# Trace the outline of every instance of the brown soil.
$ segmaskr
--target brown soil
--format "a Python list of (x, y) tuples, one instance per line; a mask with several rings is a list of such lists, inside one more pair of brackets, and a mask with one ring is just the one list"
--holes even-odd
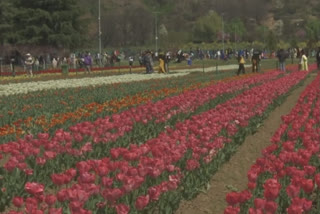
[(270, 144), (270, 140), (276, 130), (277, 130), (281, 123), (281, 116), (289, 113), (296, 103), (301, 93), (307, 85), (311, 83), (315, 76), (313, 73), (311, 76), (307, 78), (303, 85), (295, 90), (289, 95), (284, 103), (273, 111), (254, 135), (247, 137), (245, 141), (229, 161), (221, 167), (217, 173), (212, 178), (210, 185), (210, 189), (205, 193), (201, 193), (194, 199), (190, 201), (185, 201), (181, 202), (180, 206), (176, 213), (177, 214), (222, 214), (227, 205), (225, 201), (226, 194), (231, 191), (236, 190), (240, 191), (246, 189), (248, 181), (247, 178), (247, 173), (251, 166), (255, 161), (255, 160), (261, 156), (261, 151)]

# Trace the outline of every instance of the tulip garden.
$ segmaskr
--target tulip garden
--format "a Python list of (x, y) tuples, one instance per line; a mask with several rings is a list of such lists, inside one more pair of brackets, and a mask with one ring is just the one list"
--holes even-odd
[(225, 213), (247, 213), (252, 214), (275, 213), (301, 214), (303, 213), (314, 214), (319, 213), (320, 205), (320, 86), (320, 75), (318, 75), (314, 81), (309, 85), (301, 95), (296, 105), (288, 115), (285, 115), (281, 118), (283, 122), (270, 141), (273, 143), (262, 151), (263, 156), (255, 161), (248, 173), (248, 189), (241, 192), (231, 192), (226, 197), (229, 207), (226, 208)]
[[(301, 85), (316, 67), (311, 65), (310, 71), (299, 71), (293, 65), (286, 74), (277, 70), (239, 76), (227, 72), (219, 74), (213, 72), (203, 73), (192, 73), (188, 75), (148, 80), (83, 87), (45, 90), (0, 97), (0, 129), (0, 212), (8, 214), (40, 214), (44, 213), (55, 214), (71, 213), (76, 214), (103, 213), (174, 213), (182, 200), (190, 200), (198, 194), (200, 189), (206, 186), (215, 172), (232, 156), (245, 140), (246, 136), (254, 133), (273, 110), (284, 102), (289, 93)], [(270, 145), (262, 151), (263, 156), (254, 163), (248, 173), (248, 189), (240, 192), (231, 192), (226, 195), (228, 206), (225, 210), (226, 214), (246, 213), (255, 214), (276, 213), (303, 214), (315, 214), (320, 207), (320, 77), (319, 74), (302, 94), (298, 102), (289, 115), (282, 116), (283, 122), (271, 140)]]

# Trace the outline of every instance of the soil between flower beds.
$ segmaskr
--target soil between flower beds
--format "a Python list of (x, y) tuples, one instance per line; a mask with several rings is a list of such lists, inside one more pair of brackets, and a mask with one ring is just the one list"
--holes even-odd
[(176, 214), (209, 214), (207, 213), (216, 214), (223, 213), (227, 205), (225, 200), (226, 194), (232, 190), (242, 190), (246, 188), (247, 184), (247, 173), (251, 166), (257, 158), (261, 156), (261, 151), (270, 144), (270, 139), (281, 124), (281, 115), (285, 115), (289, 113), (296, 103), (300, 95), (306, 87), (309, 84), (313, 81), (316, 75), (314, 74), (310, 74), (300, 87), (291, 92), (291, 94), (287, 97), (285, 102), (274, 110), (263, 123), (263, 124), (254, 135), (247, 136), (243, 144), (239, 147), (237, 152), (232, 156), (230, 160), (221, 167), (216, 174), (212, 177), (209, 190), (200, 194), (194, 199), (190, 201), (185, 201), (181, 202), (179, 208), (176, 212)]

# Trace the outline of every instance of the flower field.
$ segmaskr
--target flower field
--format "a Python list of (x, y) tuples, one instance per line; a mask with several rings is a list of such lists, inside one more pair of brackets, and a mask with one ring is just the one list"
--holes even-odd
[[(160, 79), (144, 79), (121, 83), (105, 84), (101, 82), (88, 86), (67, 88), (47, 86), (47, 90), (31, 90), (7, 93), (1, 97), (0, 124), (0, 212), (11, 214), (18, 213), (58, 213), (116, 213), (120, 214), (133, 213), (172, 213), (178, 208), (180, 200), (189, 200), (196, 196), (201, 188), (205, 187), (212, 176), (224, 162), (228, 161), (247, 136), (255, 132), (269, 113), (283, 102), (290, 92), (301, 84), (311, 72), (297, 71), (295, 67), (290, 67), (291, 72), (285, 73), (273, 70), (260, 74), (247, 74), (239, 77), (229, 73), (192, 73), (188, 75), (174, 75), (164, 76)], [(249, 182), (248, 189), (239, 193), (233, 192), (226, 196), (228, 204), (224, 213), (314, 213), (319, 205), (320, 167), (319, 156), (320, 90), (320, 75), (314, 81), (301, 96), (292, 114), (283, 117), (284, 122), (272, 139), (272, 145), (263, 151), (263, 157), (256, 162), (248, 173)]]
[(283, 122), (271, 140), (272, 144), (262, 151), (263, 157), (257, 159), (248, 172), (248, 189), (241, 192), (231, 192), (225, 197), (230, 206), (226, 208), (225, 213), (247, 213), (251, 214), (268, 213), (277, 213), (300, 214), (304, 213), (313, 214), (319, 213), (320, 205), (320, 119), (320, 75), (318, 75), (314, 81), (309, 85), (301, 95), (296, 105), (289, 114), (281, 117)]

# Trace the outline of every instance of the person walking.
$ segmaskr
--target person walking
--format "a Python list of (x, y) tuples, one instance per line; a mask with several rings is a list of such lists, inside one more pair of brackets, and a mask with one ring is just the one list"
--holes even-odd
[(92, 60), (90, 53), (87, 53), (84, 58), (85, 70), (85, 74), (87, 71), (90, 75), (91, 72)]
[(27, 57), (25, 61), (25, 62), (26, 69), (28, 73), (32, 78), (33, 74), (33, 67), (34, 61), (30, 53), (27, 53), (26, 56)]
[(148, 50), (148, 52), (147, 50), (144, 56), (144, 63), (146, 67), (146, 73), (149, 74), (153, 73), (154, 72), (153, 69), (153, 61), (151, 51)]
[(301, 53), (301, 61), (300, 59), (301, 69), (303, 71), (308, 71), (308, 59), (304, 50), (302, 50)]
[(320, 47), (318, 47), (318, 50), (316, 54), (317, 66), (318, 70), (320, 70)]
[(161, 51), (159, 51), (159, 56), (158, 54), (159, 60), (159, 73), (166, 73), (165, 66), (165, 54)]
[(241, 72), (241, 70), (244, 75), (245, 73), (245, 68), (244, 63), (245, 65), (245, 60), (243, 55), (240, 55), (238, 59), (239, 62), (239, 66), (237, 74), (238, 76)]

